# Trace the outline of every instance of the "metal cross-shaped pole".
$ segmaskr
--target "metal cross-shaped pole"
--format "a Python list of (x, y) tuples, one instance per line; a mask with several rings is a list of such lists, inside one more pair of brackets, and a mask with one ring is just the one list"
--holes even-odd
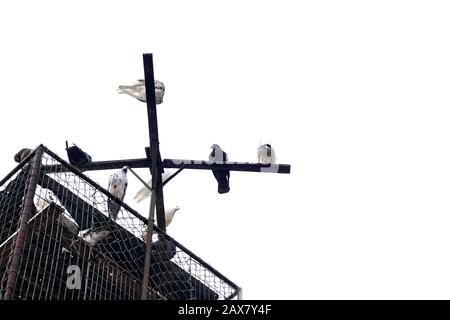
[(161, 185), (163, 168), (161, 158), (159, 147), (158, 127), (154, 80), (153, 59), (152, 54), (144, 54), (143, 56), (145, 77), (146, 97), (149, 130), (150, 148), (146, 148), (146, 154), (149, 161), (152, 177), (152, 187), (155, 191), (155, 199), (157, 224), (160, 229), (166, 231), (164, 201), (163, 193), (163, 189)]
[[(152, 54), (144, 54), (143, 57), (144, 66), (147, 110), (150, 146), (145, 148), (146, 154), (146, 158), (103, 161), (93, 162), (83, 165), (77, 167), (81, 170), (100, 170), (119, 169), (125, 166), (132, 168), (150, 168), (152, 179), (152, 192), (146, 242), (146, 254), (145, 259), (141, 298), (145, 300), (149, 299), (148, 292), (152, 239), (154, 220), (154, 210), (156, 206), (157, 225), (161, 230), (166, 231), (163, 188), (166, 183), (184, 169), (219, 170), (253, 172), (262, 172), (288, 174), (290, 173), (290, 164), (269, 164), (240, 162), (210, 163), (209, 161), (199, 160), (164, 159), (162, 162), (159, 146), (157, 115), (154, 80), (153, 59)], [(164, 182), (162, 182), (162, 174), (165, 168), (178, 168), (179, 170)], [(68, 169), (61, 165), (50, 165), (45, 168), (46, 172), (56, 171), (61, 172)]]

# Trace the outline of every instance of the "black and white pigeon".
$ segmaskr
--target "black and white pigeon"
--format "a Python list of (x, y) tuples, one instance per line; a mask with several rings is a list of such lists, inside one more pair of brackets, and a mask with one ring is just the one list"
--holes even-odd
[[(146, 102), (146, 97), (145, 82), (143, 79), (139, 79), (134, 85), (120, 85), (117, 90), (121, 94), (127, 94), (142, 102)], [(155, 92), (155, 100), (156, 104), (160, 104), (163, 102), (163, 98), (165, 93), (165, 88), (164, 83), (158, 80), (154, 80)]]
[(65, 207), (64, 207), (59, 199), (50, 189), (44, 188), (37, 183), (35, 193), (33, 200), (35, 206), (38, 211), (42, 211), (43, 210), (52, 203), (56, 204), (58, 206), (63, 209), (63, 213), (58, 217), (57, 222), (62, 225), (66, 227), (72, 234), (78, 234), (79, 230), (79, 226)]
[[(230, 172), (229, 170), (212, 170), (213, 174), (216, 179), (218, 183), (218, 194), (228, 193), (230, 190), (229, 184)], [(221, 149), (219, 145), (214, 144), (210, 147), (213, 149), (209, 157), (209, 161), (214, 163), (223, 164), (227, 162), (228, 160), (227, 154)]]
[(99, 242), (109, 235), (112, 232), (109, 230), (97, 230), (95, 231), (91, 229), (87, 229), (79, 232), (78, 237), (89, 244), (90, 246), (94, 246)]
[[(151, 190), (148, 189), (147, 186), (143, 186), (135, 195), (134, 198), (138, 204), (139, 203), (142, 202), (142, 201), (151, 196)], [(167, 170), (162, 173), (162, 182), (166, 181), (171, 175), (171, 172)], [(151, 187), (152, 185), (152, 179), (151, 177), (147, 183), (147, 185)]]
[(69, 148), (68, 143), (66, 140), (66, 150), (70, 164), (77, 166), (84, 165), (93, 161), (90, 155), (85, 152), (80, 148), (74, 144), (70, 147)]
[[(125, 165), (121, 170), (114, 173), (109, 177), (109, 181), (108, 190), (113, 196), (123, 201), (125, 196), (128, 183), (127, 174), (127, 168)], [(110, 218), (115, 221), (120, 210), (120, 205), (115, 201), (108, 198), (107, 202), (108, 206), (108, 213)]]
[(267, 164), (275, 163), (276, 161), (276, 157), (274, 148), (269, 144), (264, 144), (260, 146), (259, 146), (257, 150), (257, 159), (258, 163)]
[(33, 150), (29, 148), (23, 148), (15, 154), (14, 158), (15, 162), (19, 163), (29, 155)]

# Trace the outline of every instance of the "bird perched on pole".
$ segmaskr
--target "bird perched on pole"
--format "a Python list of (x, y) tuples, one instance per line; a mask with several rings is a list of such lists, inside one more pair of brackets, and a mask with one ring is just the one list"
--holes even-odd
[[(171, 223), (175, 215), (175, 214), (180, 208), (181, 207), (178, 206), (168, 209), (165, 210), (165, 224), (167, 228)], [(147, 226), (145, 226), (142, 230), (141, 234), (144, 241), (146, 240), (147, 228)]]
[[(229, 184), (230, 172), (229, 170), (214, 170), (213, 168), (212, 172), (218, 183), (218, 194), (228, 193), (230, 190)], [(214, 163), (223, 164), (227, 162), (228, 160), (227, 154), (221, 149), (219, 145), (214, 144), (210, 147), (213, 149), (209, 157), (209, 161)]]
[[(140, 79), (133, 85), (120, 85), (117, 90), (121, 94), (127, 94), (142, 102), (146, 102), (145, 80)], [(156, 104), (162, 104), (163, 100), (165, 89), (164, 83), (158, 80), (154, 80)]]
[(33, 150), (29, 148), (23, 148), (15, 154), (14, 158), (15, 162), (19, 163), (29, 155)]
[[(143, 186), (136, 194), (134, 197), (135, 201), (139, 203), (151, 196), (151, 191), (147, 186)], [(162, 173), (162, 182), (165, 182), (171, 175), (171, 173), (167, 171), (166, 171)], [(152, 185), (152, 180), (151, 177), (147, 183), (147, 185), (151, 187)]]
[[(127, 168), (125, 165), (121, 170), (112, 174), (109, 178), (108, 190), (113, 196), (122, 201), (125, 196), (128, 183), (127, 174)], [(120, 210), (120, 205), (115, 201), (109, 198), (108, 198), (107, 202), (108, 208), (108, 213), (110, 218), (115, 221)]]
[(275, 163), (276, 161), (275, 151), (271, 144), (263, 144), (258, 147), (257, 152), (257, 159), (258, 163), (267, 164)]
[(91, 162), (92, 160), (91, 156), (85, 152), (80, 148), (74, 144), (72, 145), (74, 146), (69, 147), (66, 139), (66, 150), (70, 164), (77, 166), (84, 165)]
[(166, 227), (171, 223), (173, 219), (175, 214), (175, 213), (181, 208), (177, 206), (166, 210), (165, 213), (165, 221)]

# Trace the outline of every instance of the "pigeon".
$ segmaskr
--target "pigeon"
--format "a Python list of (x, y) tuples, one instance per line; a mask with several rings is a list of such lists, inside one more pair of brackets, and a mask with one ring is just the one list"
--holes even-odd
[[(136, 194), (134, 197), (134, 198), (138, 204), (139, 203), (151, 196), (151, 190), (148, 189), (147, 186), (143, 186)], [(167, 180), (171, 175), (171, 172), (166, 171), (162, 173), (162, 180), (163, 182)], [(152, 180), (151, 177), (147, 183), (147, 185), (151, 187), (152, 185)]]
[(58, 217), (57, 222), (61, 224), (67, 228), (72, 234), (78, 234), (79, 230), (79, 227), (77, 223), (73, 218), (66, 208), (62, 205), (60, 200), (58, 198), (52, 191), (37, 184), (35, 194), (33, 200), (35, 206), (37, 210), (41, 211), (43, 210), (52, 203), (56, 204), (58, 206), (64, 210), (62, 214)]
[(70, 164), (77, 166), (84, 165), (93, 161), (90, 155), (85, 152), (80, 148), (74, 144), (70, 147), (69, 148), (68, 143), (66, 140), (66, 150)]
[[(108, 190), (113, 196), (123, 201), (126, 191), (128, 183), (127, 174), (127, 167), (125, 166), (119, 171), (114, 173), (109, 177), (109, 181)], [(109, 198), (108, 198), (107, 202), (108, 206), (108, 213), (110, 218), (115, 221), (117, 217), (118, 213), (120, 209), (120, 205), (115, 201)]]
[(112, 232), (109, 230), (100, 230), (94, 231), (91, 229), (85, 229), (87, 230), (80, 231), (78, 235), (78, 237), (87, 242), (90, 246), (94, 246), (99, 242), (109, 235)]
[(15, 162), (19, 163), (27, 157), (33, 150), (28, 148), (23, 148), (15, 154), (14, 158)]
[(169, 226), (169, 225), (172, 221), (176, 212), (181, 208), (177, 206), (176, 207), (168, 209), (165, 212), (165, 221), (166, 227)]
[[(212, 172), (218, 183), (218, 193), (221, 194), (230, 192), (229, 182), (230, 174), (229, 170), (214, 170), (213, 168)], [(225, 164), (228, 160), (227, 154), (221, 149), (219, 145), (214, 144), (210, 147), (213, 149), (209, 157), (209, 161), (220, 164)]]
[[(181, 207), (178, 206), (168, 209), (165, 210), (165, 222), (167, 228), (171, 223), (173, 219), (175, 214), (180, 208)], [(146, 241), (147, 229), (145, 226), (141, 233), (142, 238), (145, 242)]]
[(260, 146), (259, 146), (257, 150), (257, 158), (258, 163), (267, 164), (275, 163), (276, 161), (276, 157), (274, 148), (269, 144), (264, 144)]
[[(117, 90), (121, 94), (127, 94), (142, 102), (146, 102), (145, 80), (139, 79), (136, 84), (132, 85), (120, 85)], [(160, 104), (163, 102), (163, 98), (165, 93), (165, 87), (162, 81), (154, 80), (155, 92), (155, 99), (156, 104)]]

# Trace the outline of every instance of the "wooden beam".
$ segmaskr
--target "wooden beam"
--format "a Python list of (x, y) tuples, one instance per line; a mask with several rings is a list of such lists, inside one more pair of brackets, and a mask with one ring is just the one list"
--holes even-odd
[[(212, 164), (208, 161), (198, 160), (165, 159), (162, 162), (163, 168), (174, 168), (197, 169), (203, 170), (222, 169), (233, 171), (260, 172), (267, 172), (285, 174), (289, 174), (291, 165), (287, 164), (276, 164), (273, 166), (255, 163), (242, 162), (229, 162), (225, 164)], [(144, 158), (137, 159), (128, 159), (105, 161), (97, 161), (81, 166), (75, 167), (81, 171), (89, 171), (102, 170), (119, 169), (124, 166), (128, 166), (131, 168), (151, 168), (151, 160)], [(69, 171), (64, 165), (48, 165), (42, 167), (47, 172), (60, 172)]]
[[(100, 161), (92, 162), (85, 165), (73, 166), (80, 171), (90, 171), (103, 170), (120, 169), (124, 166), (128, 166), (132, 168), (149, 168), (149, 160), (145, 158), (140, 158), (138, 159), (126, 159), (120, 160)], [(44, 165), (43, 168), (47, 172), (63, 172), (70, 171), (66, 166), (59, 164), (57, 165)]]
[(152, 184), (152, 195), (150, 201), (149, 221), (147, 226), (146, 249), (141, 297), (142, 300), (149, 300), (148, 292), (150, 268), (151, 266), (151, 249), (152, 243), (154, 211), (156, 206), (157, 223), (158, 227), (164, 231), (166, 230), (165, 221), (164, 201), (163, 198), (162, 187), (157, 187), (157, 183), (162, 180), (161, 166), (157, 120), (157, 116), (155, 92), (154, 82), (153, 59), (152, 54), (143, 54), (146, 94), (147, 110), (149, 133), (150, 148), (145, 149), (148, 162), (151, 166)]
[(290, 164), (267, 164), (251, 163), (229, 162), (222, 164), (218, 164), (212, 163), (208, 161), (198, 160), (165, 159), (164, 158), (163, 164), (164, 168), (182, 168), (186, 169), (215, 170), (243, 171), (246, 172), (260, 172), (275, 173), (290, 174)]
[[(162, 172), (163, 168), (161, 164), (161, 158), (159, 146), (159, 140), (156, 103), (154, 81), (153, 58), (152, 54), (143, 54), (146, 93), (147, 109), (149, 131), (150, 149), (146, 148), (146, 153), (149, 164), (152, 160), (156, 162), (156, 172), (152, 171), (152, 176), (157, 177), (156, 181), (162, 182)], [(166, 230), (165, 219), (165, 214), (163, 192), (163, 187), (156, 187), (155, 191), (157, 226), (164, 231)], [(157, 157), (155, 160), (154, 156), (155, 154)]]

